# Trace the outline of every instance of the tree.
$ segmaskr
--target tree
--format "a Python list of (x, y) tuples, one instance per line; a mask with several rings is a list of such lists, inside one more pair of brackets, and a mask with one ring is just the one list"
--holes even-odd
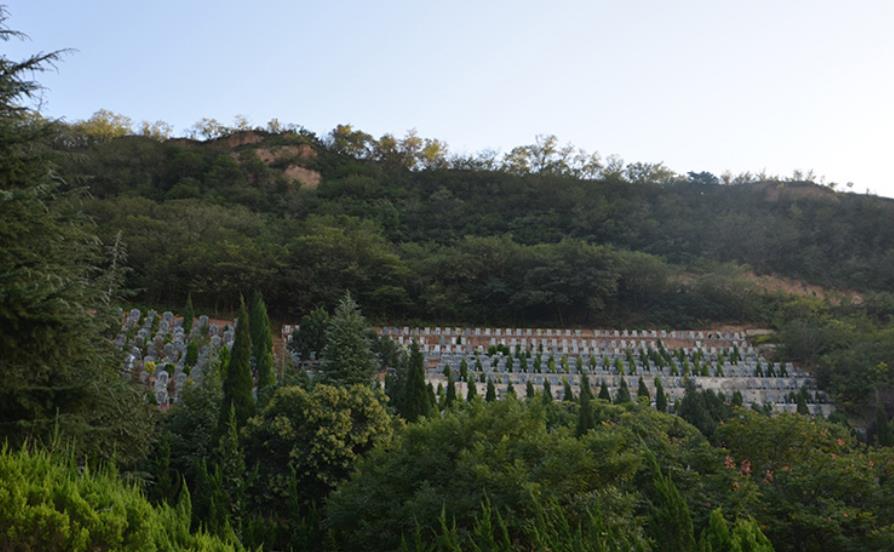
[(667, 399), (660, 378), (655, 378), (656, 397), (655, 401), (656, 405), (656, 410), (660, 412), (667, 412)]
[(245, 459), (239, 440), (235, 409), (231, 404), (226, 431), (219, 439), (216, 454), (216, 462), (222, 476), (221, 480), (227, 502), (229, 518), (232, 524), (238, 527), (244, 513), (246, 488), (247, 484)]
[(573, 391), (570, 383), (567, 378), (563, 378), (563, 401), (573, 402), (574, 398)]
[(428, 417), (432, 415), (433, 409), (425, 379), (424, 357), (417, 344), (414, 340), (410, 348), (407, 372), (407, 380), (401, 391), (402, 395), (397, 403), (398, 411), (404, 418), (411, 422), (415, 421), (420, 417)]
[(653, 478), (654, 494), (652, 505), (650, 522), (647, 527), (655, 542), (661, 543), (661, 549), (670, 552), (695, 552), (695, 541), (693, 524), (689, 508), (685, 500), (670, 478), (662, 473), (656, 459), (652, 456), (654, 474)]
[(492, 379), (488, 377), (486, 389), (485, 401), (491, 402), (496, 400), (496, 392), (494, 384)]
[(576, 431), (577, 436), (583, 435), (595, 426), (592, 403), (591, 405), (591, 393), (588, 379), (585, 374), (581, 376), (579, 399), (579, 406), (578, 419)]
[[(14, 446), (26, 440), (47, 441), (56, 430), (76, 442), (76, 454), (115, 455), (120, 462), (133, 461), (148, 453), (151, 416), (138, 388), (121, 376), (120, 353), (109, 338), (120, 328), (121, 318), (115, 313), (123, 276), (124, 249), (119, 240), (105, 244), (97, 237), (97, 226), (83, 210), (85, 196), (82, 190), (67, 191), (51, 164), (43, 141), (50, 136), (50, 125), (29, 107), (40, 91), (40, 85), (29, 78), (58, 62), (62, 52), (58, 51), (13, 61), (0, 53), (0, 250), (0, 439)], [(6, 27), (7, 12), (0, 8), (0, 40), (6, 41), (24, 36)]]
[(608, 402), (612, 402), (611, 396), (605, 380), (602, 380), (598, 397), (600, 399)]
[(372, 351), (367, 334), (368, 324), (350, 294), (346, 293), (339, 303), (327, 327), (326, 340), (321, 367), (321, 380), (326, 383), (345, 385), (358, 384), (369, 384), (378, 368), (376, 358)]
[(627, 384), (625, 378), (622, 377), (620, 385), (615, 398), (615, 404), (621, 404), (631, 402), (631, 398)]
[(535, 396), (535, 389), (532, 382), (529, 379), (526, 383), (526, 398), (530, 400), (534, 398)]
[(318, 384), (311, 391), (295, 386), (278, 387), (267, 405), (259, 415), (251, 419), (244, 430), (246, 453), (249, 465), (257, 465), (262, 488), (268, 493), (272, 501), (266, 505), (275, 511), (287, 511), (290, 494), (289, 484), (294, 473), (301, 499), (305, 504), (318, 503), (340, 482), (349, 476), (360, 457), (378, 443), (389, 441), (392, 433), (392, 423), (383, 404), (383, 397), (367, 385), (337, 386)]
[(191, 293), (188, 293), (186, 303), (183, 314), (183, 325), (184, 333), (189, 337), (195, 317), (195, 313), (191, 297)]
[(638, 380), (638, 389), (637, 393), (638, 399), (644, 399), (646, 403), (650, 403), (650, 394), (642, 376), (640, 376)]
[(318, 307), (306, 315), (301, 318), (298, 329), (293, 332), (291, 341), (290, 348), (301, 356), (302, 360), (309, 360), (313, 357), (318, 359), (321, 355), (326, 343), (326, 330), (329, 324), (330, 317), (327, 311), (323, 307)]
[(551, 386), (548, 379), (544, 379), (543, 386), (543, 401), (547, 403), (552, 402), (553, 398), (551, 390)]
[(263, 389), (272, 387), (276, 382), (274, 363), (271, 324), (267, 312), (267, 308), (261, 293), (255, 292), (252, 300), (250, 328), (252, 345), (252, 355), (257, 376), (257, 385), (259, 392)]
[(236, 324), (235, 335), (225, 376), (223, 380), (223, 398), (218, 427), (218, 435), (223, 435), (227, 429), (230, 409), (234, 408), (237, 427), (242, 427), (248, 418), (254, 414), (255, 405), (252, 390), (253, 385), (250, 361), (252, 348), (249, 317), (244, 301), (242, 301), (240, 307)]
[(467, 388), (468, 386), (466, 400), (468, 402), (472, 402), (478, 398), (477, 385), (473, 377), (472, 380), (467, 382)]
[(447, 385), (445, 402), (448, 409), (455, 403), (457, 399), (456, 388), (454, 380), (448, 368), (447, 371), (447, 375), (448, 381)]

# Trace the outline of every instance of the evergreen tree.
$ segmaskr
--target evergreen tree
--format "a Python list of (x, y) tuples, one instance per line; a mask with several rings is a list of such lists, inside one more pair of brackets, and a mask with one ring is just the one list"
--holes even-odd
[(631, 402), (631, 398), (629, 390), (625, 379), (622, 376), (620, 386), (616, 395), (615, 400), (615, 404), (627, 403)]
[(252, 379), (250, 361), (252, 347), (249, 323), (249, 316), (243, 300), (240, 305), (233, 343), (223, 383), (223, 398), (218, 429), (218, 434), (223, 435), (228, 428), (230, 408), (234, 408), (237, 427), (242, 427), (250, 416), (254, 414), (255, 404), (252, 393)]
[(266, 306), (260, 293), (255, 292), (252, 301), (250, 317), (250, 326), (252, 345), (252, 355), (257, 376), (257, 386), (259, 390), (274, 386), (276, 381), (274, 363), (271, 326)]
[(455, 383), (451, 375), (448, 373), (448, 381), (446, 390), (445, 401), (445, 405), (448, 409), (455, 403), (457, 399)]
[(429, 382), (426, 387), (427, 389), (427, 397), (428, 403), (427, 416), (430, 416), (438, 412), (438, 402), (436, 393), (432, 383)]
[(576, 430), (577, 436), (581, 436), (591, 429), (595, 427), (595, 423), (591, 399), (592, 399), (588, 379), (586, 375), (582, 375), (580, 385), (578, 420)]
[(289, 348), (300, 355), (302, 360), (320, 359), (326, 343), (326, 333), (330, 320), (328, 312), (323, 307), (318, 307), (301, 318), (298, 329), (293, 332)]
[(474, 380), (468, 382), (467, 385), (468, 386), (466, 400), (468, 402), (478, 399), (477, 384)]
[(563, 377), (563, 401), (573, 402), (574, 400), (573, 392), (572, 387), (570, 383), (567, 378)]
[(600, 390), (598, 396), (599, 399), (604, 400), (608, 402), (613, 402), (608, 388), (606, 383), (603, 379), (600, 386)]
[(548, 379), (544, 379), (543, 388), (543, 398), (544, 402), (552, 402), (553, 398), (551, 391), (551, 387), (550, 383)]
[(338, 305), (328, 324), (321, 368), (323, 382), (338, 385), (369, 384), (378, 368), (378, 360), (372, 350), (368, 335), (368, 324), (350, 294), (346, 293)]
[(492, 379), (488, 377), (487, 383), (485, 399), (488, 403), (496, 400), (496, 392), (494, 384)]
[(797, 396), (797, 404), (796, 409), (798, 414), (808, 415), (811, 414), (806, 401), (806, 397), (804, 393), (799, 393)]
[(221, 480), (227, 503), (229, 518), (232, 525), (238, 527), (244, 514), (246, 485), (246, 468), (244, 455), (239, 443), (235, 408), (230, 406), (226, 431), (220, 437), (216, 451), (216, 459), (222, 476)]
[(468, 375), (468, 364), (465, 358), (462, 358), (460, 364), (459, 371), (460, 369), (460, 381), (466, 382), (470, 381)]
[(507, 385), (507, 386), (505, 394), (507, 398), (510, 397), (516, 398), (516, 393), (513, 385), (510, 381)]
[(640, 376), (638, 380), (638, 389), (637, 393), (638, 399), (645, 399), (645, 403), (650, 403), (650, 394), (642, 376)]
[[(137, 388), (121, 376), (121, 356), (108, 337), (120, 328), (121, 318), (115, 311), (120, 295), (124, 250), (119, 241), (103, 245), (91, 218), (82, 210), (86, 196), (82, 187), (64, 185), (53, 168), (43, 140), (50, 136), (50, 123), (28, 107), (42, 88), (30, 77), (52, 67), (63, 52), (42, 53), (13, 61), (0, 52), (0, 375), (0, 441), (15, 446), (26, 440), (49, 440), (56, 430), (74, 442), (78, 452), (108, 457), (114, 450), (118, 460), (128, 461), (148, 453), (152, 418)], [(24, 36), (6, 27), (6, 8), (0, 8), (0, 42)]]
[(700, 552), (725, 552), (731, 549), (731, 543), (729, 527), (722, 513), (721, 508), (717, 508), (710, 513), (707, 527), (705, 527), (700, 536), (698, 550)]
[(731, 405), (741, 407), (743, 404), (743, 397), (741, 392), (737, 390), (733, 393), (733, 395), (731, 401)]
[(532, 382), (529, 379), (526, 384), (526, 398), (529, 399), (533, 399), (535, 396), (535, 389)]
[(408, 365), (407, 379), (403, 389), (403, 396), (397, 403), (398, 412), (408, 421), (413, 422), (422, 416), (431, 416), (433, 409), (433, 405), (425, 380), (424, 357), (417, 344), (414, 340), (411, 344)]
[(186, 303), (183, 314), (183, 327), (185, 335), (189, 337), (194, 321), (195, 317), (195, 313), (191, 297), (191, 293), (188, 293)]
[(663, 385), (658, 377), (655, 379), (656, 395), (656, 409), (660, 412), (667, 412), (667, 399), (663, 387)]
[(653, 479), (654, 493), (650, 521), (647, 527), (655, 542), (661, 543), (661, 550), (668, 552), (695, 552), (695, 541), (693, 524), (688, 505), (682, 495), (668, 476), (663, 475), (653, 455), (652, 458), (653, 467), (655, 474)]

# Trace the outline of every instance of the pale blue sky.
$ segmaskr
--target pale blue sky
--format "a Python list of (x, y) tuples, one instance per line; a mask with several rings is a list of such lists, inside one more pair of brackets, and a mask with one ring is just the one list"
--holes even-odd
[(856, 190), (894, 196), (891, 159), (894, 121), (894, 1), (613, 1), (402, 2), (196, 1), (91, 1), (7, 0), (12, 27), (29, 33), (31, 42), (2, 45), (12, 55), (63, 47), (76, 48), (55, 73), (46, 75), (46, 113), (75, 121), (103, 107), (139, 119), (164, 119), (182, 131), (204, 115), (228, 122), (238, 113), (259, 125), (274, 117), (323, 133), (339, 123), (348, 123), (376, 135), (416, 128), (421, 135), (443, 139), (457, 152), (492, 148), (505, 151), (544, 132), (605, 155), (615, 153), (630, 161), (662, 161), (674, 170), (757, 171), (784, 174), (809, 169), (839, 183), (854, 181)]

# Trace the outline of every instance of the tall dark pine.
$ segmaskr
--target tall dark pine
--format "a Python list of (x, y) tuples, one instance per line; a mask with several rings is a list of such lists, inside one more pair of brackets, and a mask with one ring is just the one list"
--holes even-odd
[(496, 392), (494, 384), (492, 379), (488, 378), (487, 382), (485, 399), (488, 403), (496, 400)]
[(600, 390), (598, 396), (599, 399), (604, 400), (611, 403), (612, 399), (609, 390), (605, 381), (603, 379), (600, 386)]
[(470, 380), (467, 384), (467, 392), (466, 401), (471, 402), (478, 399), (478, 395), (477, 386), (475, 378), (470, 378)]
[(404, 396), (398, 402), (398, 412), (406, 419), (411, 422), (416, 421), (419, 417), (432, 415), (432, 402), (429, 396), (429, 391), (425, 381), (424, 358), (415, 340), (411, 345), (408, 366), (407, 379), (402, 391)]
[(223, 383), (223, 398), (219, 424), (219, 435), (223, 435), (227, 428), (229, 413), (232, 406), (234, 411), (237, 426), (242, 427), (246, 421), (254, 412), (255, 405), (252, 393), (251, 354), (252, 348), (249, 316), (244, 301), (241, 301), (235, 332), (235, 336)]
[(526, 398), (529, 399), (533, 399), (535, 396), (535, 390), (532, 382), (529, 380), (526, 384)]
[(553, 398), (551, 390), (551, 385), (548, 379), (544, 379), (543, 388), (543, 400), (545, 403), (552, 402)]
[(579, 437), (594, 428), (595, 424), (591, 399), (592, 399), (588, 379), (586, 375), (582, 375), (581, 380), (579, 398), (579, 413), (576, 433)]
[(656, 409), (660, 412), (667, 412), (667, 400), (666, 395), (664, 391), (663, 385), (658, 377), (655, 380), (656, 393), (656, 397), (655, 401), (656, 405)]
[(621, 377), (621, 383), (615, 398), (615, 404), (619, 404), (631, 402), (631, 398), (629, 390), (625, 378)]
[(256, 292), (252, 300), (250, 325), (252, 345), (252, 356), (257, 376), (257, 386), (259, 390), (272, 386), (276, 383), (274, 363), (271, 326), (266, 306), (260, 293)]
[(445, 404), (447, 408), (451, 407), (455, 403), (457, 399), (456, 387), (454, 380), (452, 376), (448, 370), (448, 382), (446, 390)]
[(573, 402), (574, 400), (573, 392), (572, 387), (570, 383), (567, 378), (563, 378), (563, 401)]
[(638, 399), (644, 398), (647, 405), (651, 399), (649, 391), (646, 385), (642, 376), (638, 380), (638, 389), (637, 393)]

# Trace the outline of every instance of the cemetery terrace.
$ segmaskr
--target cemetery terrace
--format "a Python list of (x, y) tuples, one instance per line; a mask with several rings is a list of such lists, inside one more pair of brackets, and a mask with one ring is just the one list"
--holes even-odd
[[(419, 328), (384, 326), (375, 331), (406, 348), (415, 341), (425, 356), (427, 382), (446, 387), (448, 375), (454, 380), (459, 396), (466, 396), (468, 385), (476, 385), (479, 395), (483, 395), (488, 379), (495, 384), (498, 398), (504, 396), (511, 386), (516, 396), (523, 396), (529, 381), (540, 392), (547, 381), (553, 394), (560, 393), (566, 380), (577, 396), (582, 373), (587, 374), (590, 384), (597, 387), (604, 381), (613, 397), (623, 379), (634, 394), (641, 376), (655, 401), (655, 378), (660, 378), (670, 404), (683, 397), (686, 378), (691, 379), (698, 388), (709, 389), (728, 397), (739, 391), (744, 404), (771, 405), (775, 411), (796, 411), (796, 395), (804, 392), (810, 413), (828, 415), (834, 408), (823, 392), (817, 390), (815, 380), (793, 365), (768, 362), (749, 341), (747, 333), (710, 330), (655, 330), (431, 327)], [(294, 327), (284, 326), (282, 335), (287, 339)]]

